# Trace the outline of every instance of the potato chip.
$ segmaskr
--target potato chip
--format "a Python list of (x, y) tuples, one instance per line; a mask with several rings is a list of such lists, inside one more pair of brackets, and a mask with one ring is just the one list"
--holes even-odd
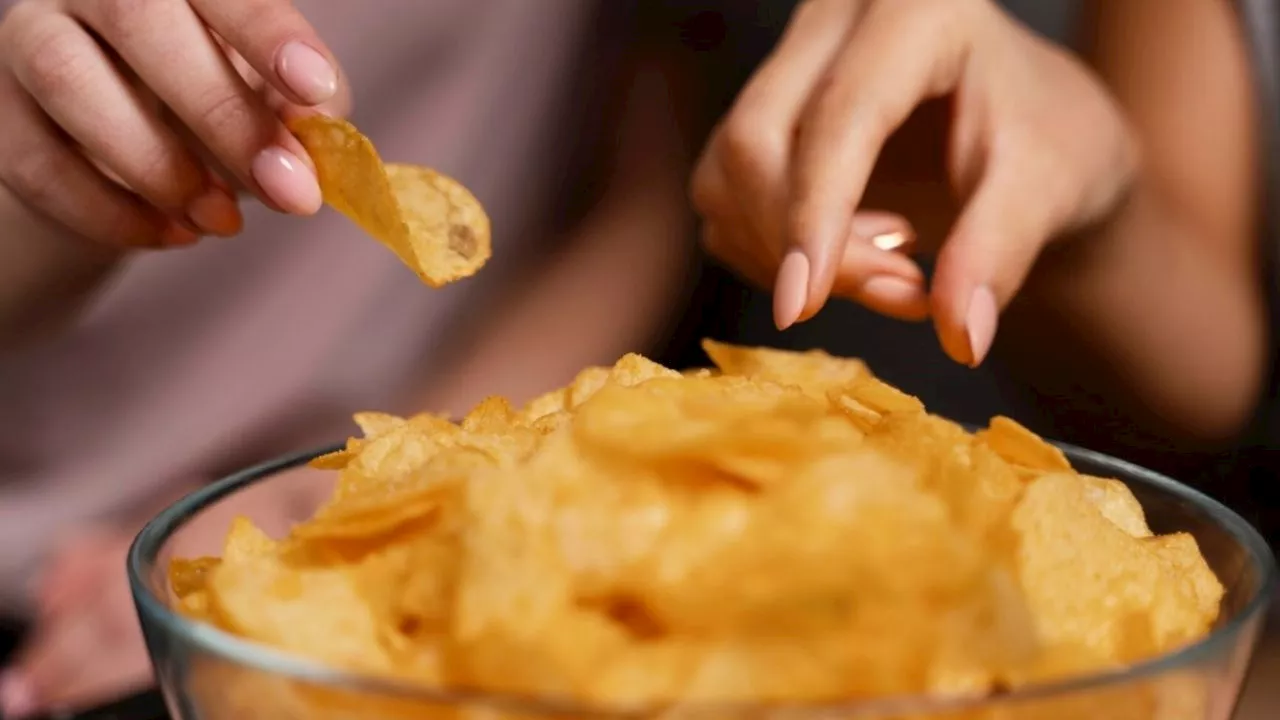
[(490, 222), (476, 198), (456, 181), (427, 168), (393, 164), (384, 165), (370, 141), (345, 120), (317, 115), (289, 122), (289, 128), (311, 156), (325, 201), (390, 249), (426, 283), (436, 288), (476, 273), (491, 256)]
[(1042, 637), (1051, 643), (1086, 648), (1098, 661), (1120, 665), (1181, 646), (1207, 632), (1217, 615), (1217, 603), (1205, 603), (1205, 598), (1221, 594), (1221, 588), (1199, 554), (1190, 554), (1165, 538), (1135, 538), (1107, 519), (1086, 496), (1087, 488), (1071, 473), (1046, 474), (1030, 484), (1011, 520), (1020, 539), (1019, 570), (1025, 592)]
[(1117, 480), (1099, 478), (1088, 476), (1080, 476), (1085, 486), (1086, 498), (1098, 508), (1102, 515), (1132, 537), (1149, 537), (1153, 534), (1147, 524), (1142, 506), (1125, 484)]
[(386, 413), (372, 412), (358, 412), (353, 417), (354, 422), (360, 429), (365, 438), (371, 438), (391, 431), (405, 423), (407, 419)]
[(299, 569), (292, 568), (275, 556), (247, 558), (238, 562), (224, 562), (212, 572), (209, 585), (211, 603), (232, 631), (249, 638), (344, 669), (388, 673), (394, 670), (379, 643), (375, 618), (361, 597), (356, 574), (343, 566)]
[(278, 546), (276, 541), (272, 539), (245, 517), (240, 516), (233, 519), (227, 538), (224, 544), (222, 559), (223, 563), (237, 563), (252, 559), (271, 556), (275, 554)]
[[(1011, 420), (998, 418), (978, 434), (927, 412), (917, 399), (877, 379), (857, 359), (706, 343), (719, 370), (674, 371), (634, 354), (609, 367), (591, 367), (517, 411), (502, 397), (487, 398), (457, 422), (438, 415), (358, 414), (361, 435), (314, 464), (340, 470), (332, 500), (278, 543), (241, 518), (233, 523), (222, 558), (175, 561), (168, 571), (179, 610), (261, 643), (342, 668), (425, 684), (563, 699), (613, 710), (693, 702), (820, 702), (920, 693), (972, 696), (1139, 662), (1205, 636), (1217, 616), (1224, 591), (1189, 534), (1153, 536), (1136, 497), (1121, 482), (1077, 474), (1058, 449)], [(415, 717), (453, 713), (389, 700), (365, 706), (339, 692), (270, 687), (245, 680), (224, 692), (231, 716), (262, 705), (279, 717)], [(1152, 684), (1008, 708), (1007, 717), (1151, 719), (1173, 717), (1172, 704), (1203, 702), (1202, 684), (1178, 690)]]
[(219, 558), (203, 557), (192, 559), (177, 558), (169, 566), (169, 579), (170, 587), (177, 601), (178, 609), (184, 614), (192, 618), (210, 620), (210, 612), (207, 588), (209, 575), (223, 561)]
[(998, 417), (992, 419), (987, 429), (976, 434), (977, 441), (985, 444), (1006, 460), (1016, 466), (1034, 472), (1070, 470), (1070, 464), (1061, 450), (1045, 441), (1021, 425), (1008, 418)]
[(719, 369), (726, 374), (797, 386), (810, 393), (825, 399), (829, 391), (849, 387), (872, 374), (861, 360), (847, 358), (836, 358), (820, 350), (813, 350), (801, 353), (763, 348), (746, 348), (704, 339), (703, 349)]
[(564, 411), (568, 408), (568, 389), (560, 388), (546, 393), (535, 398), (526, 405), (520, 412), (521, 421), (526, 424), (531, 425), (540, 419), (550, 415)]

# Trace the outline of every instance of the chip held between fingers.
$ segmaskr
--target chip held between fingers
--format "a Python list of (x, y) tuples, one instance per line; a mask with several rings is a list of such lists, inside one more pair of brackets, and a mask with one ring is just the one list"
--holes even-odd
[(286, 123), (314, 162), (324, 202), (342, 213), (391, 250), (429, 286), (438, 287), (474, 275), (491, 256), (491, 224), (479, 200), (458, 181), (428, 168), (396, 163), (385, 164), (370, 141), (346, 120), (320, 115), (289, 119)]

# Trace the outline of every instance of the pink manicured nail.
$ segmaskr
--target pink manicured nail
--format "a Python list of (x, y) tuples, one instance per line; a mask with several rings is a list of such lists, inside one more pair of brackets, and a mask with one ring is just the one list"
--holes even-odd
[(787, 254), (780, 266), (775, 285), (773, 306), (775, 323), (779, 330), (784, 330), (794, 324), (799, 318), (808, 300), (810, 262), (801, 250), (791, 250)]
[(966, 327), (971, 353), (970, 367), (976, 367), (982, 362), (992, 345), (998, 324), (998, 307), (995, 296), (986, 285), (977, 287), (973, 292), (966, 315)]
[(278, 73), (286, 85), (301, 99), (309, 104), (316, 105), (328, 101), (336, 94), (338, 81), (337, 74), (332, 65), (321, 53), (301, 42), (293, 41), (283, 46), (278, 55), (276, 64)]
[(291, 152), (280, 147), (270, 147), (260, 152), (252, 164), (252, 175), (265, 193), (285, 212), (301, 215), (311, 215), (318, 211), (322, 203), (321, 189), (315, 176), (305, 164)]

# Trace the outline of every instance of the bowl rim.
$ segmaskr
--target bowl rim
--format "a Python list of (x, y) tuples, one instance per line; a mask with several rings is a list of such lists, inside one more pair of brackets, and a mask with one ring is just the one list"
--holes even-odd
[(1126, 667), (1052, 682), (1029, 685), (1000, 695), (890, 696), (850, 701), (782, 702), (770, 703), (734, 702), (669, 703), (610, 708), (551, 698), (460, 689), (434, 688), (372, 675), (349, 672), (254, 642), (178, 614), (153, 592), (146, 578), (148, 567), (157, 568), (158, 554), (171, 536), (204, 508), (244, 488), (286, 470), (300, 467), (316, 457), (345, 448), (344, 442), (283, 455), (232, 474), (188, 494), (153, 517), (134, 538), (127, 555), (127, 577), (141, 623), (160, 625), (163, 631), (228, 662), (295, 681), (319, 685), (342, 691), (374, 694), (384, 698), (441, 705), (479, 705), (501, 710), (547, 716), (562, 715), (609, 720), (644, 717), (676, 711), (682, 714), (794, 715), (810, 720), (837, 714), (843, 719), (890, 716), (906, 713), (948, 713), (1052, 698), (1153, 678), (1165, 672), (1195, 665), (1197, 661), (1215, 656), (1243, 633), (1253, 632), (1252, 645), (1280, 584), (1275, 556), (1267, 542), (1249, 522), (1226, 506), (1203, 493), (1162, 474), (1115, 457), (1062, 442), (1052, 441), (1075, 464), (1080, 461), (1105, 467), (1122, 481), (1135, 480), (1181, 499), (1210, 516), (1243, 547), (1263, 577), (1257, 592), (1236, 615), (1196, 642), (1169, 653)]

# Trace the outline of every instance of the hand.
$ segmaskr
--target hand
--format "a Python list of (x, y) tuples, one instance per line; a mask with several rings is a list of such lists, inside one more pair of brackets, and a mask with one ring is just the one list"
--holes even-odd
[(118, 530), (98, 530), (73, 537), (56, 553), (42, 578), (38, 598), (39, 612), (28, 640), (17, 656), (15, 663), (0, 675), (0, 715), (6, 718), (18, 718), (65, 709), (76, 709), (107, 701), (152, 683), (152, 670), (137, 620), (124, 570), (125, 558), (133, 534)]
[[(1136, 151), (1124, 118), (1100, 83), (1075, 58), (1032, 35), (988, 0), (811, 0), (800, 4), (778, 48), (748, 84), (706, 148), (693, 179), (693, 200), (705, 219), (704, 242), (711, 253), (760, 285), (775, 285), (774, 314), (780, 329), (816, 314), (833, 292), (897, 318), (932, 318), (945, 351), (957, 362), (980, 364), (994, 339), (999, 313), (1020, 288), (1037, 257), (1052, 239), (1104, 219), (1118, 204), (1133, 179)], [(884, 144), (925, 100), (949, 96), (953, 102), (946, 173), (963, 208), (937, 251), (932, 287), (926, 291), (920, 269), (904, 254), (879, 248), (871, 236), (910, 232), (901, 218), (857, 211)]]
[[(66, 538), (50, 556), (38, 579), (33, 605), (38, 609), (30, 635), (10, 666), (0, 671), (0, 716), (7, 720), (65, 709), (79, 709), (111, 700), (155, 681), (135, 610), (125, 568), (128, 547), (142, 523), (195, 486), (176, 488), (170, 494), (155, 498), (154, 506), (140, 508), (134, 521), (121, 525), (82, 529)], [(238, 516), (248, 517), (271, 536), (283, 537), (295, 523), (312, 516), (318, 507), (333, 494), (335, 474), (302, 466), (273, 477), (271, 481), (243, 490), (205, 510), (170, 541), (170, 549), (178, 556), (220, 555), (230, 523)]]
[(336, 64), (307, 21), (285, 0), (19, 0), (0, 23), (0, 148), (0, 190), (13, 193), (30, 208), (86, 238), (119, 247), (177, 246), (194, 242), (199, 235), (235, 235), (243, 223), (235, 196), (221, 172), (278, 210), (307, 215), (320, 208), (320, 191), (308, 156), (280, 121), (280, 114), (321, 107), (328, 112), (342, 112), (347, 93)]

